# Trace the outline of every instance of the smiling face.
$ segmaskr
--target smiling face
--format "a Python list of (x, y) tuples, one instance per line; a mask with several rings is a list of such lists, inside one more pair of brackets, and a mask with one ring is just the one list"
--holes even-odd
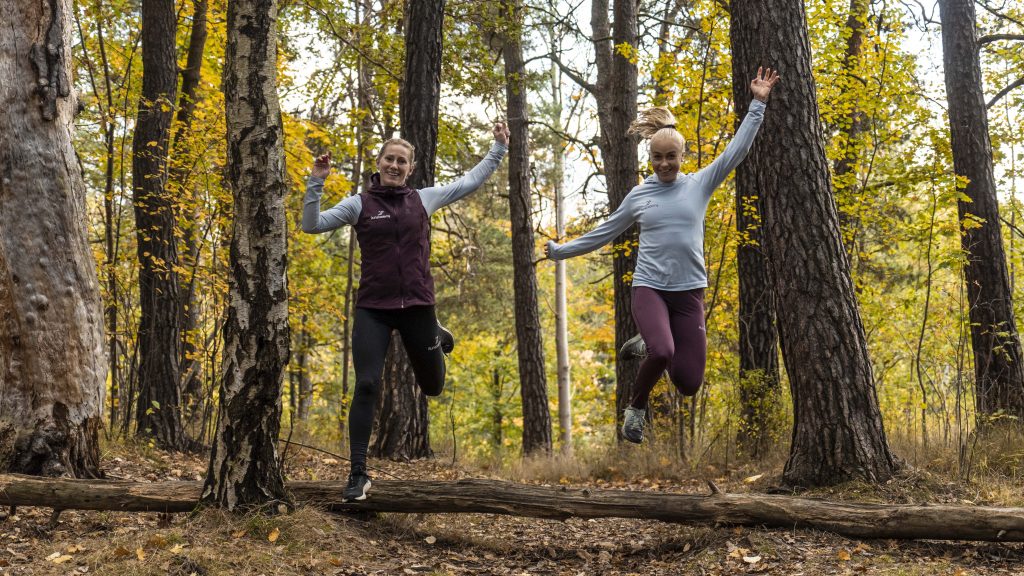
[(412, 160), (412, 150), (399, 143), (391, 143), (386, 145), (377, 158), (377, 168), (380, 174), (381, 185), (385, 186), (396, 187), (404, 186), (409, 175), (415, 166)]
[(675, 182), (680, 169), (683, 143), (681, 135), (673, 130), (661, 130), (651, 138), (649, 150), (651, 165), (660, 182), (668, 183)]

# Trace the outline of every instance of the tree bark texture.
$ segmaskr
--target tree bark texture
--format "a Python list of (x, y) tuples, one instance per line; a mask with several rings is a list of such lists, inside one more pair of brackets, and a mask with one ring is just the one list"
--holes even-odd
[(792, 0), (736, 0), (731, 7), (731, 34), (735, 82), (749, 82), (761, 65), (777, 68), (783, 80), (773, 91), (761, 130), (745, 163), (754, 177), (753, 187), (762, 195), (764, 252), (767, 257), (770, 281), (774, 287), (780, 342), (794, 402), (794, 425), (790, 456), (785, 467), (784, 480), (793, 485), (826, 485), (857, 478), (877, 482), (890, 478), (898, 466), (888, 447), (875, 391), (863, 325), (858, 312), (848, 260), (841, 239), (818, 112), (803, 2)]
[(1020, 343), (1014, 317), (1005, 255), (1003, 246), (990, 143), (976, 34), (976, 16), (973, 2), (969, 0), (943, 0), (939, 2), (942, 27), (943, 56), (954, 169), (957, 177), (967, 181), (963, 191), (967, 198), (958, 201), (958, 212), (962, 229), (961, 244), (967, 258), (964, 273), (968, 299), (971, 337), (975, 366), (976, 406), (979, 416), (990, 416), (1001, 412), (1024, 419), (1024, 376)]
[[(855, 538), (965, 540), (1009, 542), (1024, 541), (1024, 508), (1004, 508), (955, 505), (895, 505), (833, 501), (778, 495), (717, 493), (710, 495), (614, 490), (574, 489), (516, 484), (493, 480), (469, 479), (454, 481), (375, 481), (372, 496), (363, 502), (342, 504), (343, 481), (292, 482), (287, 485), (297, 501), (320, 505), (335, 511), (366, 511), (416, 513), (484, 513), (553, 519), (614, 517), (659, 520), (665, 522), (823, 530)], [(172, 481), (150, 483), (36, 478), (17, 475), (0, 475), (0, 506), (45, 506), (60, 509), (179, 512), (194, 510), (200, 490), (200, 482)]]
[(393, 334), (389, 355), (394, 361), (386, 362), (382, 388), (378, 396), (374, 429), (368, 448), (368, 455), (396, 460), (409, 460), (433, 456), (429, 441), (428, 412), (427, 399), (415, 381), (415, 376), (398, 332)]
[(136, 408), (136, 433), (155, 439), (160, 446), (174, 450), (186, 446), (181, 418), (180, 367), (178, 353), (180, 346), (178, 260), (173, 199), (167, 188), (167, 164), (172, 121), (177, 92), (176, 15), (173, 0), (143, 0), (141, 41), (143, 68), (142, 89), (133, 142), (133, 203), (135, 212), (141, 313), (139, 328), (139, 384)]
[[(780, 400), (780, 378), (774, 295), (768, 275), (768, 264), (765, 257), (762, 227), (763, 208), (754, 159), (749, 158), (736, 169), (736, 222), (740, 238), (737, 250), (737, 261), (739, 285), (739, 381), (741, 426), (738, 436), (739, 442), (754, 459), (762, 457), (774, 442), (771, 432), (772, 416), (777, 411)], [(733, 60), (738, 70), (734, 69), (733, 92), (738, 122), (745, 117), (751, 99), (747, 74), (750, 64)]]
[(228, 34), (223, 82), (226, 104), (227, 140), (227, 180), (233, 194), (235, 216), (230, 251), (229, 302), (224, 331), (225, 341), (218, 422), (202, 501), (232, 510), (287, 499), (276, 446), (282, 412), (281, 387), (290, 352), (286, 272), (287, 261), (285, 197), (288, 191), (283, 143), (284, 137), (276, 89), (277, 25), (278, 6), (275, 0), (228, 0)]
[(95, 476), (100, 474), (98, 436), (102, 415), (107, 372), (99, 284), (87, 234), (85, 190), (72, 143), (71, 129), (76, 102), (72, 95), (71, 58), (72, 32), (70, 1), (8, 0), (0, 3), (0, 19), (4, 30), (0, 37), (0, 470), (43, 475)]
[[(407, 4), (408, 11), (405, 28), (405, 71), (400, 93), (400, 120), (402, 136), (416, 147), (416, 166), (409, 177), (408, 186), (419, 189), (433, 185), (438, 130), (443, 24), (445, 0), (417, 0)], [(386, 362), (381, 392), (378, 399), (375, 431), (370, 443), (369, 455), (397, 459), (421, 458), (432, 455), (429, 442), (429, 414), (426, 398), (419, 389), (404, 348), (396, 332)]]
[[(865, 148), (861, 141), (867, 126), (865, 115), (857, 101), (849, 101), (849, 110), (845, 118), (841, 120), (840, 131), (843, 153), (834, 163), (833, 180), (842, 207), (844, 194), (850, 197), (857, 188), (857, 182), (860, 152)], [(863, 48), (864, 38), (870, 8), (868, 0), (849, 0), (848, 17), (846, 23), (848, 34), (844, 56), (843, 67), (837, 80), (854, 95), (860, 92), (849, 87), (861, 82), (859, 64)], [(856, 214), (850, 214), (841, 209), (838, 212), (840, 228), (844, 235), (848, 257), (853, 262), (858, 252), (856, 247), (860, 234), (860, 221)]]
[[(626, 133), (637, 114), (637, 66), (614, 47), (625, 44), (637, 48), (637, 0), (613, 0), (614, 22), (609, 22), (609, 0), (593, 0), (591, 21), (598, 79), (593, 94), (597, 102), (600, 128), (599, 146), (603, 160), (610, 210), (616, 210), (631, 189), (638, 184), (639, 163), (636, 149), (638, 138)], [(635, 267), (638, 231), (635, 226), (614, 240), (613, 265), (615, 313), (615, 352), (637, 332), (631, 312), (631, 277)], [(617, 429), (621, 424), (622, 414), (630, 400), (639, 364), (637, 359), (622, 360), (616, 355), (616, 381)]]
[(526, 69), (521, 45), (522, 5), (516, 0), (506, 0), (503, 4), (503, 12), (510, 17), (504, 24), (502, 35), (506, 90), (507, 117), (510, 131), (509, 154), (509, 195), (513, 266), (514, 308), (520, 387), (523, 415), (523, 454), (552, 451), (552, 425), (548, 402), (542, 331), (538, 306), (536, 271), (533, 258), (535, 252), (530, 179), (530, 166)]
[[(181, 388), (184, 410), (193, 422), (201, 414), (203, 403), (202, 384), (203, 380), (202, 363), (197, 357), (196, 339), (199, 333), (199, 313), (195, 290), (195, 272), (188, 277), (179, 295), (180, 299), (179, 307), (181, 335), (179, 359), (181, 378)], [(172, 150), (177, 148), (181, 141), (190, 132), (198, 97), (203, 58), (207, 36), (208, 0), (194, 0), (192, 21), (185, 67), (181, 72), (181, 87)], [(179, 215), (182, 225), (182, 237), (184, 249), (183, 265), (194, 271), (198, 268), (200, 248), (197, 238), (196, 223), (200, 221), (192, 200), (182, 203), (191, 211), (189, 216)], [(180, 167), (170, 174), (179, 196), (185, 198), (194, 197), (194, 188), (188, 180), (188, 172)]]

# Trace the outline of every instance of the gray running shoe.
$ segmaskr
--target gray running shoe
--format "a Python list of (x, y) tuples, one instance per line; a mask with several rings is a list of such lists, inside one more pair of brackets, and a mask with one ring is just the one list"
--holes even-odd
[(631, 407), (626, 407), (624, 415), (624, 420), (622, 428), (623, 437), (630, 442), (638, 444), (642, 442), (644, 429), (646, 423), (645, 419), (646, 413), (646, 409), (639, 409)]
[(647, 350), (646, 345), (640, 334), (638, 333), (624, 343), (619, 352), (619, 358), (623, 360), (636, 359), (640, 359), (641, 360), (647, 357)]

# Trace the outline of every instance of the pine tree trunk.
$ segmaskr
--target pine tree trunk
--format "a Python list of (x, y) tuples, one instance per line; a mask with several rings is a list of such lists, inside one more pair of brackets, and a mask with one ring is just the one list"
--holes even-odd
[(224, 77), (227, 131), (227, 182), (233, 193), (235, 215), (230, 251), (229, 304), (224, 330), (225, 340), (219, 416), (202, 501), (231, 510), (287, 500), (277, 448), (282, 411), (281, 387), (290, 352), (289, 343), (285, 198), (288, 191), (283, 143), (284, 135), (276, 90), (278, 10), (276, 0), (229, 0)]
[[(638, 141), (636, 136), (627, 135), (627, 130), (637, 113), (637, 66), (614, 47), (624, 45), (637, 46), (637, 2), (633, 0), (613, 0), (614, 22), (610, 24), (608, 0), (593, 0), (592, 5), (592, 26), (598, 78), (594, 95), (598, 105), (598, 115), (601, 131), (599, 146), (604, 164), (604, 171), (609, 200), (609, 209), (614, 212), (638, 181), (639, 164), (636, 149)], [(615, 314), (615, 352), (637, 332), (631, 312), (631, 278), (636, 259), (637, 231), (635, 226), (614, 240), (613, 262)], [(639, 363), (636, 359), (625, 360), (617, 359), (616, 364), (616, 424), (621, 424), (622, 413), (630, 401)]]
[(76, 103), (72, 95), (70, 1), (6, 0), (0, 3), (0, 18), (4, 31), (0, 36), (0, 470), (39, 475), (100, 476), (98, 434), (101, 424), (107, 370), (103, 336), (103, 319), (97, 274), (87, 235), (85, 189), (72, 145), (71, 130)]
[(142, 90), (133, 143), (133, 202), (135, 210), (141, 311), (139, 330), (139, 390), (136, 408), (136, 433), (154, 438), (161, 447), (174, 450), (185, 447), (184, 431), (181, 422), (180, 372), (178, 354), (180, 333), (178, 304), (178, 263), (174, 208), (171, 197), (167, 190), (167, 163), (171, 124), (177, 91), (176, 18), (173, 0), (143, 0), (141, 37), (143, 69)]
[[(408, 186), (418, 189), (433, 185), (439, 111), (443, 24), (445, 0), (417, 0), (409, 2), (406, 26), (406, 67), (400, 95), (400, 119), (402, 136), (416, 147), (416, 166), (409, 178)], [(418, 387), (404, 348), (393, 344), (386, 360), (384, 379), (377, 407), (376, 429), (369, 451), (370, 455), (392, 458), (409, 458), (426, 457), (432, 454), (429, 443), (427, 400)], [(401, 339), (395, 334), (392, 341), (397, 342)]]
[[(736, 222), (740, 238), (737, 250), (737, 261), (739, 285), (739, 355), (740, 429), (737, 436), (740, 445), (755, 459), (762, 457), (775, 440), (771, 435), (772, 417), (778, 410), (780, 399), (780, 379), (774, 296), (768, 276), (768, 264), (765, 258), (762, 228), (763, 209), (754, 158), (755, 151), (736, 169)], [(757, 66), (750, 62), (745, 62), (733, 56), (733, 87), (737, 118), (740, 122), (746, 115), (750, 101), (748, 70)]]
[[(201, 416), (204, 401), (202, 390), (203, 372), (196, 341), (201, 337), (198, 332), (200, 311), (197, 307), (195, 277), (200, 253), (196, 225), (200, 221), (194, 198), (193, 188), (187, 180), (187, 172), (178, 166), (171, 174), (178, 196), (190, 199), (179, 203), (187, 208), (189, 216), (179, 215), (183, 224), (181, 230), (184, 249), (183, 266), (192, 271), (179, 294), (180, 298), (179, 306), (181, 337), (179, 359), (182, 383), (181, 388), (183, 411), (191, 423)], [(177, 150), (182, 139), (190, 133), (198, 96), (203, 58), (207, 36), (207, 0), (195, 0), (185, 68), (181, 72), (181, 91), (172, 150)]]
[(368, 449), (368, 455), (396, 460), (409, 460), (429, 457), (433, 454), (430, 446), (426, 397), (415, 383), (415, 376), (404, 350), (404, 346), (399, 335), (394, 332), (389, 354), (394, 360), (385, 364), (384, 384), (378, 397), (376, 410), (377, 418)]
[(734, 82), (749, 83), (759, 64), (779, 69), (782, 80), (773, 92), (766, 117), (750, 156), (745, 161), (755, 178), (754, 187), (762, 196), (764, 248), (776, 297), (779, 335), (794, 402), (794, 427), (790, 456), (784, 471), (784, 481), (794, 485), (824, 485), (855, 479), (881, 482), (893, 476), (898, 466), (888, 447), (873, 382), (864, 329), (858, 311), (847, 258), (841, 241), (817, 106), (803, 2), (793, 0), (734, 0), (731, 9), (731, 35), (735, 65)]
[(975, 28), (976, 16), (973, 2), (969, 0), (943, 0), (939, 2), (942, 27), (943, 55), (952, 151), (955, 174), (967, 182), (962, 191), (969, 199), (957, 201), (961, 230), (961, 245), (968, 259), (964, 269), (969, 308), (971, 340), (975, 361), (976, 408), (980, 418), (1002, 413), (1024, 419), (1024, 375), (1020, 342), (1015, 323), (1005, 255), (1002, 242), (998, 203), (993, 172), (993, 164)]
[[(834, 162), (833, 179), (840, 205), (844, 205), (844, 194), (853, 201), (851, 197), (857, 189), (857, 170), (859, 153), (864, 147), (861, 142), (866, 127), (865, 116), (856, 100), (847, 100), (848, 112), (841, 122), (840, 135), (844, 153)], [(869, 0), (850, 0), (848, 17), (846, 23), (848, 34), (842, 69), (837, 80), (854, 98), (861, 92), (849, 87), (855, 84), (860, 84), (859, 64), (863, 47), (865, 29), (869, 13)], [(841, 231), (845, 241), (848, 257), (853, 263), (858, 253), (857, 244), (860, 238), (860, 222), (858, 216), (840, 209), (838, 213)]]
[(521, 46), (522, 7), (517, 0), (505, 0), (503, 10), (508, 19), (503, 28), (503, 53), (506, 85), (507, 115), (510, 131), (509, 154), (509, 194), (513, 263), (514, 306), (519, 374), (523, 414), (523, 454), (540, 452), (550, 453), (552, 449), (552, 426), (548, 403), (543, 344), (537, 298), (536, 272), (533, 261), (535, 248), (532, 218), (528, 118), (526, 71)]
[[(772, 416), (777, 412), (780, 399), (780, 379), (774, 295), (764, 251), (762, 191), (759, 187), (755, 156), (761, 148), (754, 147), (747, 159), (736, 168), (736, 220), (739, 237), (737, 252), (737, 263), (739, 284), (739, 356), (740, 428), (737, 435), (738, 443), (755, 459), (762, 457), (775, 440), (771, 436)], [(760, 63), (742, 60), (747, 52), (737, 52), (733, 58), (733, 93), (738, 124), (746, 116), (751, 100), (749, 86), (750, 70), (755, 70)], [(757, 138), (765, 138), (764, 132)]]

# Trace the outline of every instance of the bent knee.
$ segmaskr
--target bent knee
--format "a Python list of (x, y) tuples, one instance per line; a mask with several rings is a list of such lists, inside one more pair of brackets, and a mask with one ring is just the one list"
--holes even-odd
[(693, 396), (697, 394), (703, 382), (703, 377), (696, 378), (691, 375), (683, 374), (670, 374), (670, 379), (679, 392), (685, 396)]

